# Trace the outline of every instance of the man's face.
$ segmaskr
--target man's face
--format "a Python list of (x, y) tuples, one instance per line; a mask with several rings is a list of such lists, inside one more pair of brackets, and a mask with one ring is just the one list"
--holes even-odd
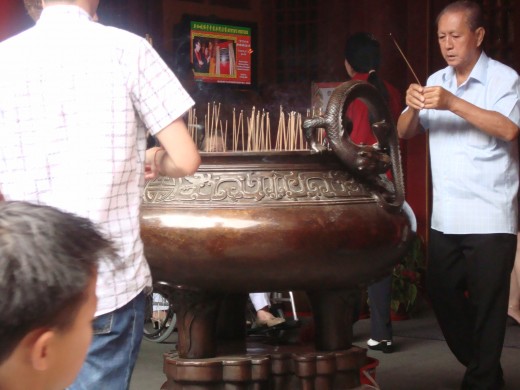
[(438, 39), (441, 52), (448, 65), (452, 66), (458, 71), (462, 71), (471, 70), (478, 59), (480, 54), (480, 47), (484, 35), (484, 31), (481, 27), (472, 32), (466, 20), (466, 16), (464, 12), (454, 12), (445, 14), (439, 19), (438, 26)]

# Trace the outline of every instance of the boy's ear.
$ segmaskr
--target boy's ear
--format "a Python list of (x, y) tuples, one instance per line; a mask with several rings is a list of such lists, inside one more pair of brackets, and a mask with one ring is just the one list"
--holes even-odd
[(39, 371), (43, 371), (48, 370), (51, 364), (52, 354), (52, 346), (56, 336), (55, 332), (51, 330), (47, 330), (43, 331), (41, 329), (34, 332), (39, 332), (34, 335), (30, 349), (30, 360), (32, 365), (35, 370)]

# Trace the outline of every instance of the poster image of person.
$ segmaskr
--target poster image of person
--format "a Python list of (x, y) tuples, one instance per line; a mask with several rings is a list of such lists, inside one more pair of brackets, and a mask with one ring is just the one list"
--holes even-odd
[(199, 73), (207, 73), (209, 69), (209, 65), (206, 58), (203, 47), (203, 43), (200, 37), (194, 37), (193, 42), (193, 51), (192, 60), (194, 72)]

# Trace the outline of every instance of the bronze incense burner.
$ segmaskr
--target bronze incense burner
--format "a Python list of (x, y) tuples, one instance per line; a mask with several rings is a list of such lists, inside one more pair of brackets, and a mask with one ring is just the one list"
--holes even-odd
[[(146, 184), (142, 209), (142, 238), (154, 278), (172, 285), (172, 297), (177, 314), (178, 338), (177, 351), (165, 357), (165, 369), (168, 379), (166, 389), (184, 388), (190, 376), (203, 377), (208, 389), (223, 383), (228, 361), (252, 387), (254, 372), (268, 370), (267, 379), (258, 380), (273, 389), (301, 388), (302, 375), (310, 363), (316, 375), (317, 367), (337, 373), (343, 357), (359, 370), (365, 355), (362, 349), (352, 347), (352, 290), (388, 273), (406, 251), (412, 235), (408, 218), (401, 209), (404, 198), (403, 181), (396, 132), (384, 103), (374, 88), (366, 83), (349, 82), (338, 87), (332, 96), (325, 116), (308, 120), (303, 124), (312, 147), (311, 151), (202, 153), (202, 164), (195, 175), (179, 179), (161, 177)], [(310, 299), (316, 330), (314, 347), (295, 347), (281, 358), (265, 351), (261, 355), (248, 353), (245, 338), (244, 306), (250, 291), (283, 291), (304, 290)], [(360, 98), (368, 105), (373, 118), (373, 127), (378, 142), (377, 146), (355, 145), (348, 136), (349, 123), (342, 118), (343, 108), (356, 98)], [(291, 366), (286, 371), (301, 378), (288, 387), (276, 387), (272, 377), (278, 364)], [(314, 141), (317, 127), (326, 128), (332, 151), (326, 150)], [(390, 169), (393, 179), (389, 180), (385, 174)], [(333, 384), (319, 389), (339, 388)]]

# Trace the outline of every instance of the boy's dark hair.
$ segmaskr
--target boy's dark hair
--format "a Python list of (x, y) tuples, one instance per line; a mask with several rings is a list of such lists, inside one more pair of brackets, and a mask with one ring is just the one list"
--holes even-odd
[(114, 259), (115, 251), (111, 242), (101, 235), (90, 220), (46, 206), (17, 201), (0, 202), (0, 298), (0, 365), (9, 356), (27, 333), (37, 328), (54, 328), (65, 330), (74, 322), (77, 312), (86, 298), (86, 288), (96, 273), (98, 263), (101, 257), (106, 256)]

